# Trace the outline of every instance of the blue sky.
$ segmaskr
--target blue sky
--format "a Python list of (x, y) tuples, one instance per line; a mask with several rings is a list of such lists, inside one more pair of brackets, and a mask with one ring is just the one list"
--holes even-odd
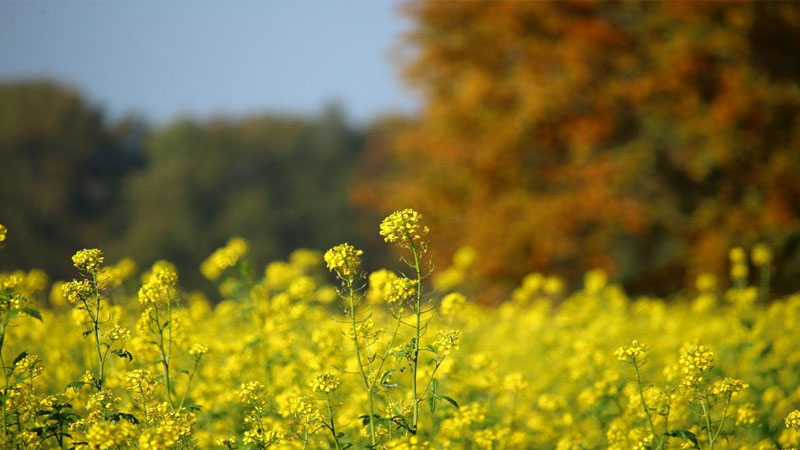
[(0, 2), (0, 82), (30, 77), (58, 79), (79, 88), (92, 102), (101, 106), (114, 118), (130, 112), (143, 115), (149, 120), (162, 123), (179, 115), (245, 114), (263, 111), (315, 113), (327, 102), (336, 101), (343, 105), (352, 119), (363, 122), (384, 111), (413, 111), (419, 100), (401, 81), (394, 54), (409, 23), (397, 11), (397, 2), (386, 0), (273, 0), (256, 2), (186, 2)]

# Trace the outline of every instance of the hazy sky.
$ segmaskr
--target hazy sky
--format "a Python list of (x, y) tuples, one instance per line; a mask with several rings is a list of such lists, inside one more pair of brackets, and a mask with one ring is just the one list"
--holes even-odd
[(82, 90), (94, 102), (116, 117), (129, 112), (141, 113), (150, 120), (163, 121), (182, 113), (204, 116), (215, 113), (242, 114), (257, 111), (317, 112), (326, 101), (336, 100), (345, 106), (351, 118), (362, 121), (384, 110), (412, 111), (417, 99), (401, 82), (392, 55), (408, 22), (397, 13), (397, 3), (387, 0), (275, 0), (254, 2), (205, 1), (137, 2), (0, 2), (0, 82), (27, 77), (45, 77), (65, 81)]

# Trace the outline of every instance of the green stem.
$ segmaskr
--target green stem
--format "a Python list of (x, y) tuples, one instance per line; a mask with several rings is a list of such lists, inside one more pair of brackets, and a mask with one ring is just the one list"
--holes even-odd
[(714, 440), (715, 442), (717, 438), (722, 430), (724, 424), (727, 417), (727, 413), (730, 403), (732, 394), (729, 394), (726, 400), (726, 404), (724, 409), (722, 418), (719, 426), (715, 434), (714, 435)]
[(422, 288), (422, 278), (420, 264), (420, 256), (416, 247), (409, 235), (408, 237), (411, 250), (414, 257), (414, 267), (416, 278), (416, 302), (415, 307), (416, 323), (415, 325), (416, 337), (413, 356), (412, 384), (413, 398), (413, 434), (418, 434), (419, 405), (419, 401), (417, 381), (421, 331), (421, 310)]
[(370, 429), (371, 442), (373, 446), (376, 444), (374, 425), (374, 406), (372, 385), (369, 380), (364, 370), (358, 339), (355, 306), (355, 291), (352, 278), (349, 278), (346, 282), (350, 304), (350, 314), (352, 326), (354, 348), (356, 353), (359, 370), (364, 384), (367, 391), (370, 407), (369, 427)]
[[(162, 372), (165, 382), (165, 387), (168, 401), (171, 407), (174, 409), (174, 405), (171, 396), (171, 385), (169, 373), (169, 356), (164, 344), (164, 330), (161, 325), (160, 320), (158, 306), (154, 305), (156, 327), (159, 335), (159, 341), (158, 346), (161, 359)], [(172, 324), (168, 323), (170, 329)]]
[(186, 388), (183, 394), (177, 409), (181, 410), (183, 406), (188, 393), (190, 390), (191, 384), (196, 373), (199, 367), (200, 362), (202, 357), (197, 358), (193, 369), (189, 376), (189, 380), (188, 380)]
[(338, 438), (335, 427), (335, 421), (333, 412), (330, 399), (330, 394), (326, 392), (326, 399), (327, 405), (330, 421), (330, 430), (333, 436), (336, 450), (339, 450), (340, 448), (338, 441)]
[(760, 295), (760, 299), (762, 303), (766, 303), (769, 299), (770, 272), (770, 268), (769, 264), (767, 264), (762, 266), (760, 270), (761, 277)]
[(99, 372), (98, 385), (98, 390), (102, 389), (104, 377), (104, 359), (102, 354), (99, 336), (99, 317), (101, 306), (101, 300), (97, 283), (96, 273), (92, 273), (92, 283), (94, 290), (96, 302), (96, 307), (94, 315), (91, 312), (88, 304), (84, 302), (93, 324), (93, 329), (98, 359)]
[[(8, 371), (4, 361), (3, 352), (3, 348), (5, 337), (5, 322), (0, 330), (0, 364), (2, 364), (2, 369), (4, 377), (5, 384), (3, 392), (4, 398), (7, 399), (9, 388), (9, 384)], [(3, 424), (2, 422), (4, 436), (8, 434), (7, 429), (7, 400), (3, 400)]]
[(710, 407), (707, 406), (707, 392), (701, 400), (701, 406), (703, 410), (703, 414), (705, 418), (706, 426), (709, 439), (709, 450), (713, 450), (714, 446), (715, 438), (712, 434), (712, 423), (710, 417)]
[[(645, 399), (643, 392), (644, 391), (639, 368), (638, 364), (634, 358), (633, 364), (635, 371), (639, 394), (643, 409), (646, 415), (651, 431), (654, 441), (658, 435), (655, 428), (650, 412)], [(656, 448), (657, 450), (661, 448), (663, 439), (659, 441), (659, 444)]]

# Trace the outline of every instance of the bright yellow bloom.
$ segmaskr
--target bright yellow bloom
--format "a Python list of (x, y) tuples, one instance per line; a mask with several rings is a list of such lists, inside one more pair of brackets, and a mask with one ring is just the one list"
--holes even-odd
[(442, 300), (440, 307), (440, 311), (444, 316), (451, 317), (455, 316), (465, 309), (466, 302), (466, 298), (462, 293), (454, 292), (445, 296)]
[(63, 284), (62, 291), (64, 298), (66, 298), (69, 303), (75, 306), (83, 305), (81, 304), (94, 295), (94, 289), (91, 283), (86, 280), (73, 280)]
[(318, 375), (314, 377), (310, 383), (310, 387), (316, 392), (329, 393), (333, 392), (339, 388), (340, 384), (340, 380), (335, 375), (325, 372)]
[(447, 355), (452, 350), (457, 350), (459, 346), (461, 331), (457, 330), (450, 330), (446, 332), (442, 331), (437, 332), (437, 338), (433, 346), (442, 354)]
[(207, 353), (209, 348), (205, 345), (201, 344), (194, 344), (192, 348), (190, 349), (189, 354), (194, 357), (197, 358)]
[(223, 272), (229, 268), (234, 267), (247, 253), (249, 249), (249, 245), (247, 241), (240, 237), (232, 237), (225, 246), (214, 251), (201, 265), (200, 269), (203, 276), (210, 280), (215, 280), (219, 278)]
[(746, 264), (746, 254), (744, 249), (740, 247), (735, 247), (730, 250), (729, 257), (731, 263), (736, 264)]
[(336, 272), (339, 277), (344, 278), (349, 278), (355, 276), (358, 272), (360, 268), (361, 262), (360, 256), (363, 255), (363, 251), (357, 249), (348, 243), (344, 243), (336, 246), (325, 252), (324, 259), (329, 270)]
[(93, 274), (98, 273), (104, 261), (104, 258), (101, 250), (97, 249), (83, 249), (75, 253), (72, 258), (74, 266), (79, 270), (86, 273)]
[(646, 344), (641, 343), (637, 340), (633, 340), (630, 346), (620, 347), (613, 353), (618, 360), (626, 362), (633, 362), (640, 361), (647, 356), (648, 348)]
[(751, 252), (751, 258), (755, 266), (761, 267), (769, 265), (772, 260), (773, 256), (772, 251), (769, 246), (763, 243), (758, 243), (760, 244), (755, 245)]
[(403, 245), (410, 245), (426, 236), (429, 231), (428, 227), (422, 224), (422, 215), (413, 209), (406, 209), (392, 213), (380, 223), (380, 235), (384, 237), (385, 242)]
[(718, 396), (733, 395), (738, 393), (749, 387), (749, 385), (741, 380), (727, 377), (720, 380), (716, 380), (711, 387), (711, 393)]
[(800, 410), (794, 410), (787, 415), (785, 419), (785, 423), (786, 427), (792, 429), (800, 431)]
[(6, 239), (8, 229), (2, 224), (0, 224), (0, 242), (4, 242)]
[(416, 291), (416, 288), (413, 281), (404, 277), (396, 277), (384, 285), (383, 294), (384, 300), (390, 305), (398, 305), (403, 303), (407, 299), (415, 295)]

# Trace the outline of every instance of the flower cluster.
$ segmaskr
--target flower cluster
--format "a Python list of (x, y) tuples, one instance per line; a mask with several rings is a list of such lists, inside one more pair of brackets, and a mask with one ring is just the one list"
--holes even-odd
[(714, 360), (714, 353), (709, 349), (701, 345), (696, 345), (686, 344), (681, 354), (679, 361), (680, 368), (683, 375), (681, 386), (687, 389), (695, 389), (703, 380), (703, 374), (709, 370)]
[(630, 346), (620, 347), (613, 353), (617, 359), (624, 362), (639, 362), (647, 356), (648, 346), (636, 340), (633, 340)]
[(83, 249), (75, 253), (72, 258), (73, 264), (77, 269), (85, 273), (92, 274), (97, 274), (100, 270), (104, 260), (101, 250), (97, 249)]
[(406, 246), (415, 245), (414, 243), (425, 238), (429, 232), (428, 227), (422, 224), (422, 215), (418, 212), (412, 209), (404, 209), (393, 213), (386, 217), (380, 224), (380, 235), (384, 237), (385, 242)]
[(326, 372), (318, 374), (314, 377), (310, 383), (312, 390), (316, 392), (326, 393), (331, 393), (337, 390), (341, 383), (339, 379), (334, 375)]
[(437, 332), (436, 340), (434, 344), (439, 353), (445, 355), (449, 354), (451, 350), (458, 350), (461, 332), (460, 330), (450, 330), (448, 331), (441, 331)]
[(200, 270), (204, 277), (210, 280), (216, 280), (229, 268), (234, 267), (247, 253), (249, 249), (249, 245), (246, 240), (240, 237), (234, 237), (229, 240), (225, 246), (218, 249), (211, 254), (207, 259), (202, 262)]
[(149, 276), (145, 277), (147, 281), (142, 285), (138, 292), (139, 301), (142, 305), (146, 305), (164, 303), (171, 301), (177, 284), (178, 277), (176, 269), (172, 264), (165, 261), (159, 261), (154, 264), (150, 271)]
[(390, 305), (399, 305), (416, 294), (416, 288), (413, 281), (404, 277), (395, 276), (393, 279), (384, 284), (382, 291), (385, 302)]
[(350, 278), (358, 274), (361, 264), (361, 255), (363, 255), (363, 251), (357, 249), (353, 246), (347, 243), (343, 243), (336, 246), (325, 252), (324, 256), (324, 260), (329, 270), (335, 272), (341, 278)]
[(73, 280), (63, 284), (62, 289), (63, 296), (68, 302), (74, 306), (80, 306), (94, 295), (94, 288), (88, 280)]
[(718, 396), (734, 395), (739, 393), (748, 388), (750, 386), (741, 380), (727, 377), (715, 381), (711, 387), (711, 394)]
[(785, 418), (785, 424), (787, 428), (795, 430), (800, 431), (800, 410), (794, 410), (788, 414)]

